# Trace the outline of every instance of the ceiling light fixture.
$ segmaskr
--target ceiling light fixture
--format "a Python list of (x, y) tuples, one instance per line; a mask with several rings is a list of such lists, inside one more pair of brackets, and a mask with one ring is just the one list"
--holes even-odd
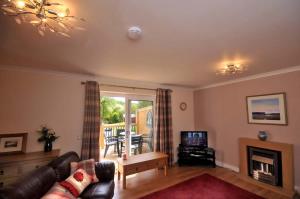
[(23, 22), (28, 22), (34, 26), (36, 26), (40, 35), (44, 36), (47, 30), (51, 32), (59, 34), (66, 37), (70, 37), (71, 36), (67, 33), (72, 29), (84, 30), (84, 28), (71, 25), (72, 20), (86, 21), (82, 18), (77, 18), (74, 16), (70, 15), (70, 9), (65, 7), (63, 4), (55, 2), (51, 2), (47, 0), (6, 0), (1, 4), (1, 8), (4, 14), (6, 15), (15, 17), (15, 21), (19, 24)]
[(140, 28), (136, 26), (133, 26), (129, 28), (128, 31), (128, 35), (129, 39), (133, 40), (137, 40), (141, 37), (142, 33), (142, 32), (141, 28)]
[(229, 64), (227, 65), (223, 68), (218, 70), (216, 73), (217, 75), (221, 74), (219, 75), (232, 75), (239, 74), (245, 71), (246, 69), (247, 68), (239, 64)]

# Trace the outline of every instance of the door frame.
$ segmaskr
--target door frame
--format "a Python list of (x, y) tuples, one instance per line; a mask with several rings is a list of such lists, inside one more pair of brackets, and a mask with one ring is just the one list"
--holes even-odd
[[(109, 91), (100, 91), (100, 100), (102, 96), (111, 97), (124, 97), (125, 99), (125, 130), (126, 132), (130, 132), (131, 128), (131, 116), (130, 112), (131, 106), (131, 101), (152, 101), (153, 107), (153, 129), (154, 139), (155, 137), (155, 129), (154, 131), (155, 125), (155, 117), (154, 119), (155, 114), (156, 106), (155, 108), (156, 102), (155, 104), (156, 98), (156, 97), (157, 96), (148, 94), (150, 95), (142, 94), (144, 95), (138, 94), (132, 94), (123, 92)], [(130, 141), (131, 141), (130, 133), (128, 138), (128, 136), (126, 136), (126, 137), (125, 143), (126, 141), (126, 146), (130, 146), (131, 145)], [(127, 156), (129, 156), (131, 155), (130, 151), (130, 147), (126, 147), (125, 150)], [(153, 145), (154, 147), (154, 142)]]

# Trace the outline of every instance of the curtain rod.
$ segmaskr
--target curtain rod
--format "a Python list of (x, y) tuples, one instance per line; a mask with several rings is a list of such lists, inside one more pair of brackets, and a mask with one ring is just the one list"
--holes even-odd
[[(104, 86), (115, 87), (127, 88), (132, 89), (136, 89), (147, 90), (156, 91), (156, 89), (147, 88), (139, 87), (124, 86), (119, 85), (105, 84), (100, 84), (100, 86)], [(81, 82), (82, 85), (85, 85), (85, 82)], [(172, 91), (170, 88), (169, 90), (172, 92)]]

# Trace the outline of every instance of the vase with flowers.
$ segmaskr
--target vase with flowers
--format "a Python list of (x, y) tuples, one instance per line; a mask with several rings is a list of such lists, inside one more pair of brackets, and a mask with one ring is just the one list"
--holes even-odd
[(55, 131), (54, 130), (49, 128), (46, 126), (42, 126), (40, 130), (37, 131), (37, 132), (42, 135), (38, 138), (38, 142), (45, 142), (44, 149), (45, 152), (49, 152), (52, 151), (52, 142), (53, 142), (60, 137), (55, 135)]

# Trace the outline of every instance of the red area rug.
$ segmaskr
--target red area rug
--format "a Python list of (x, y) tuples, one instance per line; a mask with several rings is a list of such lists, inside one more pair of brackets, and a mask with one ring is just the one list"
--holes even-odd
[(203, 175), (193, 178), (170, 187), (157, 192), (155, 192), (141, 198), (139, 199), (262, 199), (264, 198), (254, 194), (240, 188), (234, 185), (217, 178), (208, 174), (203, 174)]

